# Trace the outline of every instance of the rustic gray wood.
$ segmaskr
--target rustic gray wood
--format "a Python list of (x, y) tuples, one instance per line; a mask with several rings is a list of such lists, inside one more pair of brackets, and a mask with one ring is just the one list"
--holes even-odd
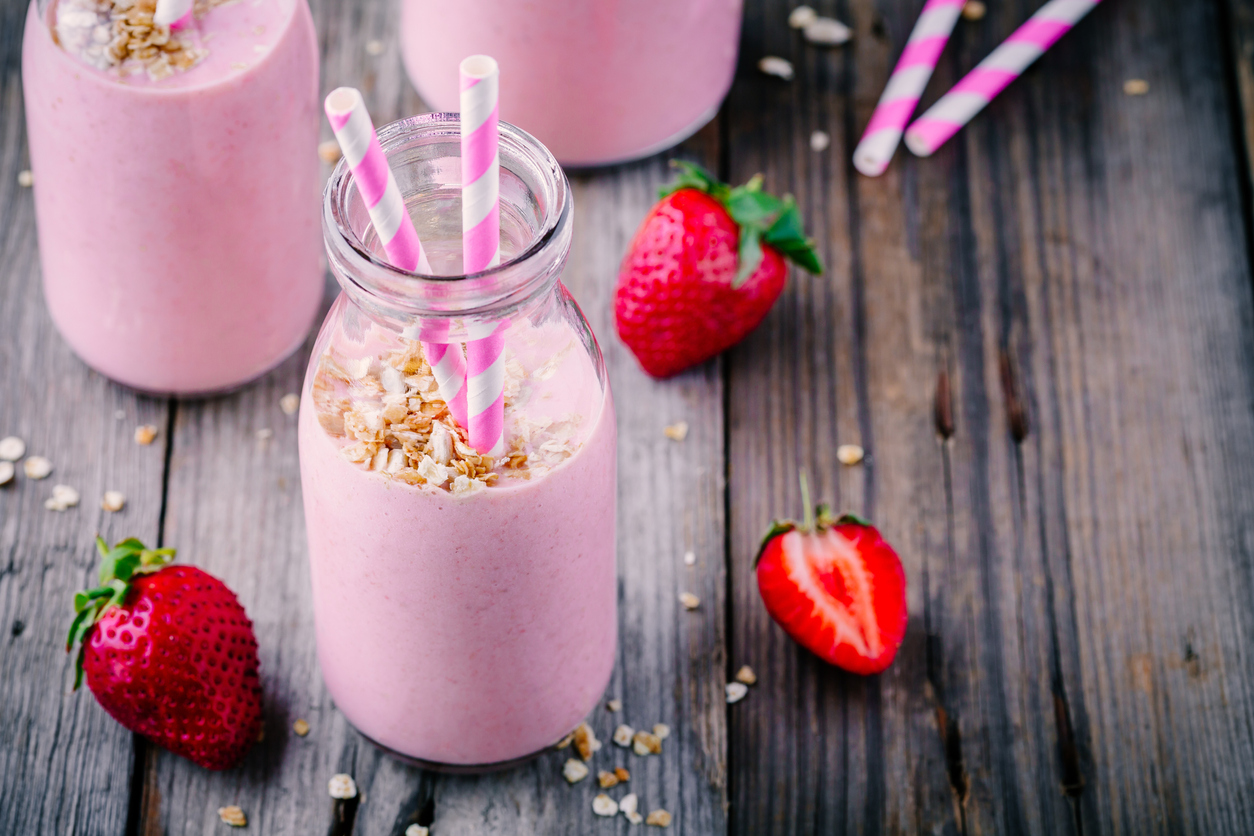
[[(238, 804), (263, 834), (328, 832), (332, 815), (325, 782), (337, 771), (353, 773), (365, 799), (356, 812), (357, 835), (401, 834), (410, 823), (435, 824), (435, 833), (579, 833), (630, 827), (621, 816), (614, 825), (593, 815), (594, 781), (568, 786), (559, 773), (568, 752), (554, 752), (515, 770), (485, 777), (452, 777), (426, 773), (383, 756), (356, 734), (332, 705), (317, 670), (299, 484), (295, 421), (277, 408), (283, 393), (299, 391), (308, 347), (254, 386), (229, 397), (177, 406), (166, 518), (166, 542), (185, 546), (187, 559), (222, 577), (237, 591), (256, 625), (266, 695), (266, 738), (237, 770), (210, 774), (162, 751), (149, 750), (139, 833), (213, 833), (219, 805)], [(589, 719), (606, 746), (590, 765), (595, 769), (626, 765), (632, 780), (611, 795), (639, 794), (642, 812), (661, 807), (673, 813), (678, 833), (725, 832), (724, 555), (721, 380), (717, 363), (666, 384), (651, 383), (612, 335), (611, 296), (620, 254), (668, 174), (663, 159), (574, 179), (576, 243), (564, 278), (602, 339), (620, 420), (620, 654), (609, 692), (625, 706), (619, 715), (598, 708)], [(395, 37), (395, 4), (314, 4), (324, 50), (324, 89), (344, 84), (360, 86), (378, 123), (424, 110), (404, 76)], [(608, 743), (615, 725), (624, 721), (641, 728), (663, 721), (674, 729), (661, 757), (640, 758)], [(688, 153), (713, 166), (717, 150), (716, 131), (709, 130), (688, 146)], [(666, 439), (662, 429), (681, 419), (694, 428), (683, 444)], [(699, 611), (688, 614), (677, 601), (682, 590), (694, 591), (703, 601)], [(289, 730), (299, 716), (313, 727), (303, 740)], [(692, 569), (681, 562), (686, 549), (700, 555)], [(372, 57), (365, 46), (376, 39), (384, 49)], [(255, 436), (264, 427), (274, 432), (265, 442)]]
[[(751, 4), (743, 64), (768, 51), (795, 59), (800, 82), (782, 91), (768, 79), (743, 80), (730, 104), (731, 172), (741, 178), (764, 168), (768, 185), (795, 190), (828, 240), (835, 271), (825, 284), (801, 277), (761, 332), (732, 355), (729, 401), (733, 656), (771, 660), (764, 683), (731, 715), (733, 832), (747, 833), (842, 832), (1241, 832), (1248, 821), (1250, 726), (1247, 520), (1252, 439), (1250, 276), (1221, 65), (1214, 52), (1195, 47), (1221, 38), (1212, 6), (1181, 17), (1165, 4), (1105, 4), (932, 161), (898, 160), (883, 180), (849, 180), (848, 155), (921, 4), (850, 4), (858, 34), (851, 54), (815, 53), (784, 30), (778, 11)], [(841, 505), (869, 512), (900, 549), (910, 582), (911, 625), (899, 663), (877, 681), (841, 676), (795, 650), (761, 612), (749, 567), (758, 532), (772, 513), (798, 512), (792, 471), (807, 463)], [(1022, 20), (1036, 3), (994, 4), (981, 24), (962, 23), (933, 87), (942, 90)], [(866, 445), (872, 460), (859, 471), (839, 471), (831, 452), (849, 439)], [(934, 399), (941, 371), (947, 382), (950, 441), (938, 446)], [(816, 126), (833, 134), (830, 158), (814, 159), (804, 138)], [(1150, 79), (1149, 97), (1126, 98), (1120, 87), (1129, 76)], [(779, 439), (761, 426), (797, 428)]]
[[(164, 404), (128, 393), (90, 370), (75, 357), (50, 322), (42, 294), (31, 189), (18, 186), (18, 172), (29, 167), (18, 68), (25, 3), (0, 3), (0, 340), (0, 437), (15, 435), (26, 441), (28, 455), (43, 455), (55, 465), (52, 475), (40, 482), (26, 478), (19, 463), (16, 480), (0, 488), (0, 777), (0, 834), (123, 833), (127, 827), (134, 757), (131, 736), (98, 707), (87, 689), (72, 694), (73, 658), (64, 651), (74, 592), (95, 585), (98, 559), (92, 541), (98, 532), (111, 541), (135, 535), (152, 544), (158, 539), (167, 414)], [(81, 493), (80, 506), (59, 513), (43, 508), (55, 484), (71, 485)], [(99, 508), (104, 490), (121, 489), (129, 500), (123, 512), (111, 514)], [(138, 424), (157, 424), (163, 432), (150, 447), (135, 445), (132, 434)]]

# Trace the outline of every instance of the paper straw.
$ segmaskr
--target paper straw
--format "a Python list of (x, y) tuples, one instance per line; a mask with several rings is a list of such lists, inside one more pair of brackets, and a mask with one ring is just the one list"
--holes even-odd
[[(500, 264), (498, 63), (489, 56), (475, 55), (464, 59), (460, 65), (461, 149), (464, 272), (468, 274), (480, 272)], [(467, 389), (469, 442), (481, 455), (500, 456), (504, 451), (503, 412), (504, 371), (504, 323), (487, 322), (472, 326), (467, 348)]]
[(853, 162), (858, 171), (867, 176), (878, 176), (886, 170), (957, 21), (966, 0), (927, 0), (853, 155)]
[[(324, 102), (326, 113), (377, 234), (392, 265), (403, 270), (431, 275), (433, 272), (378, 139), (377, 135), (359, 90), (342, 86), (331, 92)], [(442, 396), (456, 421), (466, 427), (465, 361), (459, 346), (447, 344), (448, 322), (441, 320), (420, 322), (418, 335)]]
[(905, 139), (906, 146), (918, 156), (930, 156), (978, 113), (1007, 86), (1101, 1), (1099, 0), (1050, 0), (906, 130)]
[(157, 0), (153, 18), (154, 23), (174, 27), (185, 25), (192, 12), (195, 0)]

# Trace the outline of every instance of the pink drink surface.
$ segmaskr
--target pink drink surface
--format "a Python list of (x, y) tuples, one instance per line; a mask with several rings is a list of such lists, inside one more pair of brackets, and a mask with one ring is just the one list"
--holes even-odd
[(32, 3), (25, 30), (23, 76), (45, 294), (53, 320), (76, 353), (93, 368), (124, 385), (151, 392), (194, 394), (231, 389), (265, 372), (301, 344), (315, 316), (323, 288), (318, 207), (318, 58), (312, 21), (305, 0), (239, 0), (212, 8), (196, 21), (194, 33), (208, 53), (198, 65), (159, 79), (94, 67), (57, 44)]
[(521, 336), (515, 328), (507, 332), (507, 353), (526, 371), (525, 397), (506, 417), (507, 436), (518, 423), (568, 419), (573, 454), (549, 470), (526, 479), (504, 474), (499, 484), (464, 495), (398, 481), (345, 460), (343, 441), (324, 432), (308, 389), (302, 401), (299, 436), (319, 657), (324, 679), (338, 707), (361, 732), (379, 744), (409, 757), (442, 764), (481, 765), (505, 762), (537, 752), (570, 731), (597, 704), (612, 670), (617, 634), (615, 545), (616, 433), (612, 401), (570, 327), (558, 321)]
[(704, 125), (713, 116), (731, 84), (737, 56), (742, 0), (632, 0), (623, 3), (598, 0), (457, 0), (402, 0), (401, 40), (403, 57), (410, 79), (435, 111), (460, 111), (456, 66), (464, 56), (481, 53), (493, 56), (500, 65), (500, 117), (537, 136), (563, 164), (577, 166), (597, 165), (645, 156), (675, 144)]

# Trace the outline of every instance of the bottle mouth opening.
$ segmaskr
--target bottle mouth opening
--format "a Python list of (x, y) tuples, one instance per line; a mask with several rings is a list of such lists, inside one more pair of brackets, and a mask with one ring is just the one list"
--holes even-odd
[(432, 275), (403, 270), (389, 263), (349, 168), (341, 158), (325, 188), (323, 222), (327, 250), (333, 269), (347, 291), (350, 284), (395, 309), (426, 313), (464, 314), (508, 304), (520, 295), (527, 297), (559, 272), (569, 245), (570, 194), (565, 175), (553, 155), (533, 136), (508, 123), (500, 122), (500, 170), (501, 264), (476, 273), (461, 273), (461, 173), (459, 113), (429, 113), (400, 120), (378, 128), (379, 141), (433, 267)]

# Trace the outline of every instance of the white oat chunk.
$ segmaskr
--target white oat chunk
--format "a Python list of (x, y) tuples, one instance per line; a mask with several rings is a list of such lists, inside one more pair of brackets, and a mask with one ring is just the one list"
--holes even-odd
[(672, 821), (672, 817), (670, 813), (663, 809), (658, 809), (649, 813), (645, 821), (647, 825), (665, 828), (669, 827)]
[(758, 64), (758, 68), (762, 73), (779, 78), (786, 81), (793, 79), (795, 75), (793, 65), (785, 59), (775, 56), (766, 56), (759, 60)]
[(563, 767), (562, 774), (567, 782), (573, 784), (586, 778), (589, 773), (589, 769), (586, 764), (579, 760), (572, 758), (566, 761)]
[(593, 800), (593, 812), (600, 816), (608, 817), (616, 815), (619, 809), (618, 803), (607, 795), (603, 793), (597, 795)]
[(809, 142), (812, 151), (817, 152), (821, 152), (827, 149), (830, 145), (831, 140), (830, 135), (823, 131), (819, 130), (814, 130), (811, 135)]
[(680, 421), (664, 427), (664, 434), (670, 439), (679, 442), (685, 440), (689, 430), (689, 424), (685, 421)]
[(738, 702), (744, 698), (748, 692), (748, 686), (741, 682), (731, 682), (726, 685), (726, 700), (727, 704), (733, 704)]
[(850, 466), (856, 465), (863, 460), (865, 453), (861, 446), (854, 444), (845, 444), (838, 446), (836, 453), (837, 458), (843, 465)]
[(103, 510), (110, 512), (119, 512), (124, 508), (126, 500), (125, 496), (119, 491), (109, 490), (104, 493), (101, 506)]
[(356, 797), (358, 792), (354, 779), (348, 774), (340, 773), (335, 775), (329, 780), (328, 787), (329, 793), (332, 798), (341, 799), (350, 799)]
[(789, 27), (796, 29), (803, 29), (818, 17), (817, 13), (813, 8), (803, 5), (792, 10), (788, 18)]
[(246, 827), (247, 823), (246, 816), (240, 807), (236, 806), (226, 806), (218, 809), (218, 814), (222, 822), (232, 827), (241, 828)]
[(750, 666), (744, 664), (737, 672), (734, 677), (736, 681), (749, 686), (756, 684), (757, 680), (756, 675)]
[(852, 36), (852, 32), (848, 26), (832, 18), (817, 17), (804, 27), (803, 34), (808, 43), (823, 46), (837, 46), (848, 42)]
[(625, 724), (621, 724), (616, 728), (612, 738), (614, 743), (619, 746), (624, 748), (630, 746), (635, 732), (631, 727)]
[(295, 393), (288, 393), (281, 397), (279, 403), (280, 407), (284, 414), (289, 415), (294, 415), (299, 410), (300, 400), (300, 396)]
[(662, 748), (661, 739), (655, 734), (644, 731), (637, 731), (633, 737), (633, 750), (637, 755), (644, 756), (652, 754), (661, 754)]
[(40, 456), (33, 456), (26, 459), (23, 463), (23, 468), (26, 476), (31, 479), (38, 480), (45, 478), (50, 475), (53, 470), (53, 466), (49, 460)]
[(25, 455), (26, 449), (26, 444), (21, 438), (14, 436), (10, 436), (0, 439), (0, 460), (14, 462), (19, 460)]
[(406, 830), (404, 836), (429, 836), (429, 828), (416, 824), (410, 824)]
[(688, 592), (682, 592), (679, 596), (679, 601), (687, 610), (691, 611), (697, 609), (700, 604), (700, 600), (695, 594)]
[(150, 445), (157, 436), (158, 430), (155, 425), (142, 425), (136, 428), (134, 435), (135, 442), (141, 445)]
[(619, 810), (631, 820), (632, 814), (636, 814), (638, 809), (638, 796), (634, 793), (629, 793), (618, 801)]
[(671, 732), (671, 728), (665, 723), (658, 723), (653, 726), (653, 734), (660, 740), (664, 740), (670, 736)]
[(58, 484), (54, 486), (51, 497), (45, 501), (45, 509), (61, 512), (78, 505), (80, 500), (79, 492), (71, 486)]

